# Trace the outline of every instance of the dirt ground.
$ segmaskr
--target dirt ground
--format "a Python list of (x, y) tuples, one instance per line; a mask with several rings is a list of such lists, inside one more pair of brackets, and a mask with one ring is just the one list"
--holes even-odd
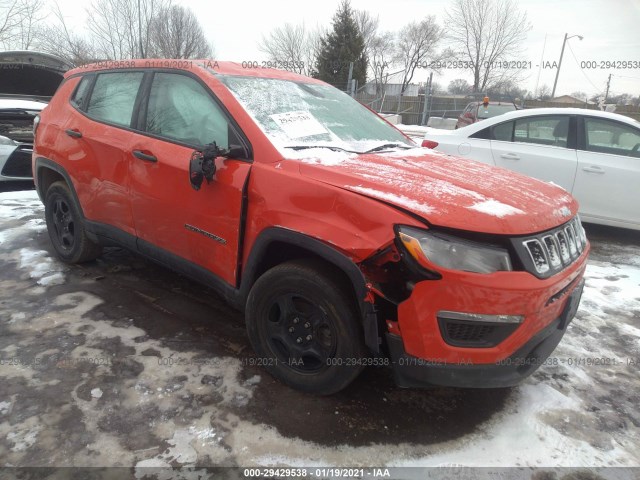
[(348, 390), (328, 398), (300, 394), (274, 380), (258, 366), (248, 342), (242, 317), (208, 289), (126, 251), (110, 248), (98, 261), (76, 266), (63, 265), (53, 257), (39, 200), (33, 191), (0, 193), (0, 464), (6, 466), (125, 466), (129, 467), (196, 466), (424, 466), (447, 465), (522, 466), (640, 466), (640, 370), (640, 233), (592, 226), (587, 230), (593, 246), (583, 300), (577, 316), (554, 356), (558, 361), (544, 366), (519, 388), (487, 390), (436, 389), (403, 391), (394, 385), (389, 370), (370, 367)]

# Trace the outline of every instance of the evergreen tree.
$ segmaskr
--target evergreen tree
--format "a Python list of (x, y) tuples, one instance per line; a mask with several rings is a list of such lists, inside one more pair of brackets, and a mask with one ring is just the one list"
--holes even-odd
[(343, 0), (333, 18), (333, 30), (321, 38), (320, 50), (317, 60), (317, 70), (316, 77), (343, 90), (347, 89), (350, 62), (353, 62), (352, 78), (356, 79), (358, 87), (366, 84), (367, 59), (364, 52), (365, 46), (363, 35), (359, 30), (349, 0)]

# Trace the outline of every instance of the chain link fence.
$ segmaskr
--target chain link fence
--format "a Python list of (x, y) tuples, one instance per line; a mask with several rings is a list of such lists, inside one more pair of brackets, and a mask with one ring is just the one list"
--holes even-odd
[[(474, 96), (428, 95), (421, 94), (417, 96), (377, 95), (361, 91), (356, 93), (355, 97), (358, 101), (381, 114), (394, 114), (400, 116), (402, 125), (426, 125), (430, 117), (449, 118), (456, 119), (462, 112), (468, 103), (479, 100), (483, 97), (475, 98)], [(547, 101), (528, 100), (524, 101), (517, 101), (516, 105), (520, 108), (582, 108), (598, 110), (598, 106), (584, 103), (567, 103)], [(616, 105), (614, 112), (640, 121), (640, 107)], [(510, 99), (491, 98), (492, 101), (510, 102)]]

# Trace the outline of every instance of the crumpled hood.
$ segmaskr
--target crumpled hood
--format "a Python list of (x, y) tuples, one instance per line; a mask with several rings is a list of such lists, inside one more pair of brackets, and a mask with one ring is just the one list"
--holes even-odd
[(325, 149), (316, 149), (297, 152), (289, 157), (299, 158), (301, 174), (314, 179), (391, 204), (414, 213), (434, 225), (463, 230), (495, 234), (520, 235), (543, 231), (557, 226), (567, 221), (577, 213), (578, 205), (574, 198), (559, 186), (530, 178), (508, 170), (419, 148), (382, 154), (354, 155), (333, 152)]

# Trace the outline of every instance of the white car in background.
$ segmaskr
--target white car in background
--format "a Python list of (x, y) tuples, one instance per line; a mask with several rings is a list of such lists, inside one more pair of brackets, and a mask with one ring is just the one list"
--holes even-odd
[(562, 186), (579, 201), (581, 218), (586, 222), (640, 230), (640, 122), (618, 114), (575, 108), (542, 108), (510, 112), (452, 131), (428, 128), (421, 146), (445, 153), (502, 167)]
[(72, 66), (66, 61), (54, 55), (31, 51), (6, 51), (0, 53), (0, 115), (0, 182), (32, 180), (31, 162), (33, 137), (33, 120), (46, 105), (62, 81), (64, 73)]
[(23, 181), (32, 179), (32, 168), (31, 163), (33, 135), (33, 122), (36, 115), (48, 104), (44, 101), (26, 100), (11, 98), (0, 98), (0, 181)]

